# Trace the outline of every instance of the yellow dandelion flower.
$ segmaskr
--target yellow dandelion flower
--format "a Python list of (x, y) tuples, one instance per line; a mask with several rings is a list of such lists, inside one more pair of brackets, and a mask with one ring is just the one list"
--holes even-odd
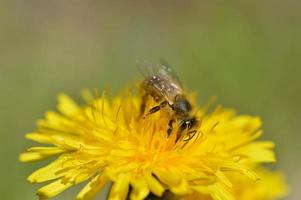
[[(261, 178), (259, 181), (253, 181), (249, 179), (242, 176), (238, 176), (237, 174), (231, 174), (231, 179), (235, 186), (231, 189), (230, 193), (237, 199), (242, 200), (273, 200), (285, 197), (288, 192), (288, 187), (285, 182), (283, 176), (280, 172), (273, 172), (263, 168), (256, 169), (256, 171)], [(180, 197), (179, 199), (184, 200), (194, 200), (198, 199), (207, 200), (213, 200), (210, 196), (194, 192), (193, 194), (188, 195), (184, 197)]]
[[(255, 141), (261, 134), (260, 128), (261, 122), (258, 117), (244, 116), (237, 115), (234, 110), (219, 108), (207, 115), (204, 108), (196, 108), (196, 115), (200, 122), (196, 135), (188, 141), (184, 139), (176, 140), (175, 131), (168, 138), (166, 132), (170, 114), (165, 109), (143, 118), (140, 114), (140, 97), (133, 95), (118, 95), (111, 100), (104, 96), (91, 99), (86, 105), (80, 106), (66, 95), (62, 94), (58, 97), (58, 112), (50, 111), (45, 114), (45, 119), (38, 121), (37, 131), (27, 134), (27, 138), (46, 145), (29, 149), (20, 155), (20, 160), (25, 162), (41, 160), (53, 156), (59, 156), (56, 160), (32, 173), (27, 179), (32, 183), (53, 181), (36, 192), (43, 199), (52, 198), (67, 189), (82, 182), (87, 181), (86, 186), (78, 193), (76, 200), (91, 200), (103, 187), (107, 182), (113, 182), (108, 199), (113, 200), (121, 200), (125, 199), (140, 200), (144, 199), (150, 194), (160, 197), (166, 190), (176, 195), (185, 195), (194, 193), (210, 195), (214, 200), (232, 200), (236, 198), (231, 193), (231, 188), (239, 187), (228, 172), (236, 173), (236, 176), (245, 176), (255, 182), (260, 177), (248, 165), (275, 161), (272, 142)], [(150, 100), (147, 105), (148, 109), (157, 104)]]

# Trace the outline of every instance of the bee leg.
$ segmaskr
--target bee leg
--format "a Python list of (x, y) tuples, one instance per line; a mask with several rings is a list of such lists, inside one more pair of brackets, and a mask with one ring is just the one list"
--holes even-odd
[(176, 142), (176, 144), (181, 137), (182, 133), (183, 132), (179, 131), (178, 130), (177, 135), (175, 142)]
[(190, 140), (196, 135), (197, 131), (195, 130), (191, 130), (193, 131), (189, 131), (188, 134), (189, 137), (183, 141), (189, 141)]
[(173, 129), (173, 127), (172, 127), (175, 120), (173, 119), (171, 119), (168, 124), (168, 128), (167, 131), (168, 137), (169, 137)]
[(141, 100), (140, 111), (140, 116), (144, 114), (146, 106), (146, 104), (148, 97), (147, 95), (143, 95)]
[(159, 105), (154, 107), (150, 109), (146, 115), (147, 116), (154, 113), (158, 111), (166, 106), (168, 102), (167, 101), (163, 101), (163, 102), (159, 104)]

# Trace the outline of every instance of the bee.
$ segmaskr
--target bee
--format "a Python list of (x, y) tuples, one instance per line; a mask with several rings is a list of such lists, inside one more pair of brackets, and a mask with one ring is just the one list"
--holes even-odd
[[(173, 129), (173, 125), (176, 121), (178, 124), (178, 128), (176, 140), (177, 141), (182, 137), (182, 133), (187, 129), (187, 141), (193, 138), (197, 131), (193, 129), (197, 126), (198, 122), (197, 118), (192, 114), (192, 106), (186, 96), (184, 92), (183, 87), (178, 77), (167, 62), (161, 59), (158, 67), (149, 67), (144, 66), (142, 73), (145, 77), (141, 85), (142, 101), (140, 111), (142, 115), (145, 111), (147, 99), (151, 96), (159, 104), (152, 108), (147, 112), (145, 116), (155, 113), (167, 106), (171, 107), (171, 118), (168, 124), (167, 133), (169, 137)], [(143, 69), (140, 67), (141, 71)]]

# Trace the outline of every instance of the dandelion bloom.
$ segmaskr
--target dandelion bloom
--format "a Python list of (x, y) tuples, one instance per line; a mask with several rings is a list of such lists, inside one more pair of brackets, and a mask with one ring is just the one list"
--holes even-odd
[[(237, 115), (233, 109), (218, 108), (208, 114), (205, 108), (195, 106), (195, 114), (200, 122), (195, 136), (188, 141), (183, 138), (177, 141), (175, 130), (168, 138), (166, 131), (170, 116), (166, 109), (145, 117), (141, 116), (140, 111), (141, 100), (138, 95), (122, 94), (110, 99), (104, 95), (100, 97), (88, 98), (89, 94), (85, 94), (87, 102), (83, 105), (79, 105), (66, 95), (62, 94), (58, 97), (58, 112), (50, 111), (45, 114), (45, 119), (38, 121), (38, 127), (35, 132), (27, 134), (26, 138), (47, 145), (29, 149), (20, 155), (20, 161), (35, 161), (57, 156), (58, 158), (46, 166), (32, 173), (27, 179), (32, 183), (53, 181), (37, 191), (37, 195), (42, 199), (52, 198), (67, 189), (86, 180), (86, 184), (76, 197), (77, 200), (90, 200), (108, 183), (113, 182), (108, 196), (109, 200), (121, 200), (126, 199), (141, 200), (150, 195), (159, 196), (168, 193), (188, 199), (193, 195), (197, 198), (205, 195), (207, 199), (222, 200), (240, 199), (233, 190), (239, 190), (241, 195), (246, 186), (260, 182), (261, 176), (251, 167), (266, 162), (275, 162), (275, 157), (273, 151), (274, 144), (269, 141), (257, 141), (262, 133), (260, 129), (261, 123), (259, 118), (246, 115)], [(150, 100), (147, 104), (147, 110), (158, 104)], [(244, 180), (249, 179), (242, 184), (239, 180)], [(262, 198), (262, 200), (269, 200), (269, 198)]]

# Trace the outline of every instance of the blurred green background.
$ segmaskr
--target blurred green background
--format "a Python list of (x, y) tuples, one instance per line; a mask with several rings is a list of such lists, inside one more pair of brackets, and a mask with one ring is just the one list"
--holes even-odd
[[(18, 154), (34, 143), (24, 139), (24, 134), (35, 130), (35, 121), (43, 117), (43, 113), (49, 109), (55, 109), (57, 92), (66, 92), (79, 100), (79, 91), (84, 87), (101, 89), (109, 85), (113, 92), (140, 78), (136, 65), (137, 60), (156, 62), (161, 56), (172, 64), (186, 86), (192, 91), (198, 91), (200, 104), (215, 94), (218, 98), (217, 103), (236, 108), (239, 113), (256, 115), (260, 115), (264, 122), (265, 139), (275, 140), (278, 163), (271, 167), (284, 171), (292, 190), (291, 194), (287, 199), (301, 200), (300, 138), (301, 108), (301, 0), (262, 0), (242, 1), (160, 0), (105, 1), (87, 0), (61, 0), (43, 1), (35, 0), (19, 1), (15, 0), (7, 1), (0, 0), (0, 7), (0, 123), (1, 175), (0, 188), (1, 200), (36, 200), (35, 190), (42, 185), (29, 185), (25, 177), (44, 163), (25, 164), (18, 162)], [(72, 189), (54, 199), (72, 199), (78, 190)]]

